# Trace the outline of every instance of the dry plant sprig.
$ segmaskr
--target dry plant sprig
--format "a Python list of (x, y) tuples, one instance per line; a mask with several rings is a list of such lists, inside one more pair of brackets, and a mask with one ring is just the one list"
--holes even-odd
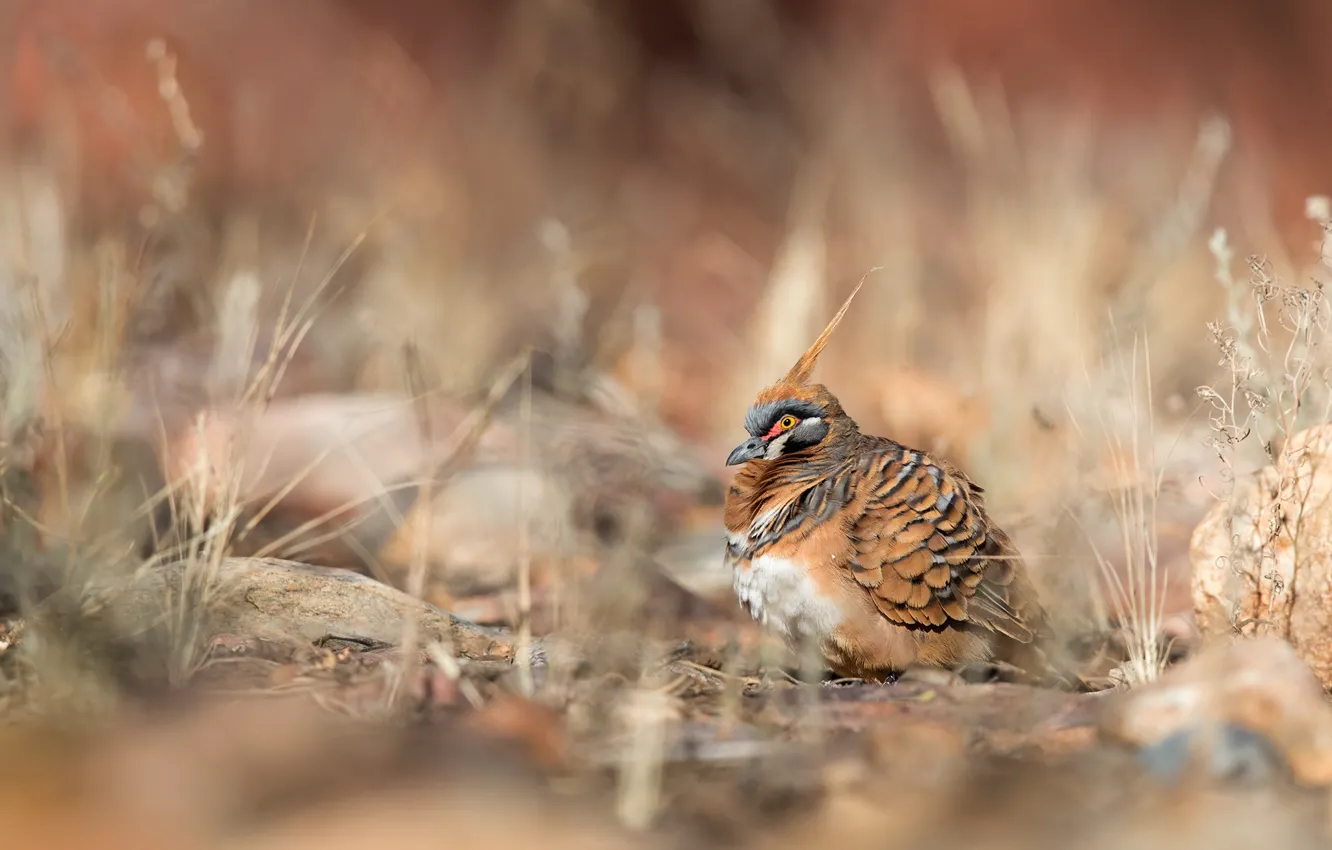
[[(251, 531), (274, 502), (267, 504), (259, 517), (244, 526), (240, 525), (246, 501), (243, 494), (248, 438), (247, 430), (241, 429), (229, 437), (224, 456), (218, 464), (209, 452), (200, 452), (181, 485), (171, 488), (168, 503), (180, 537), (186, 566), (182, 572), (181, 587), (168, 602), (174, 640), (170, 676), (173, 682), (185, 682), (203, 661), (202, 630), (210, 601), (218, 591), (220, 567), (237, 538)], [(291, 343), (271, 346), (262, 365), (241, 394), (238, 404), (260, 411), (269, 403), (286, 368), (313, 320), (298, 313), (294, 321), (295, 329), (279, 326), (278, 338)], [(207, 445), (206, 422), (202, 415), (196, 419), (196, 445)], [(251, 351), (256, 338), (251, 333), (246, 339)], [(321, 288), (333, 277), (331, 270)], [(151, 558), (145, 568), (156, 561)]]
[[(1332, 409), (1332, 366), (1326, 344), (1328, 321), (1325, 293), (1320, 282), (1306, 287), (1281, 284), (1263, 258), (1249, 257), (1250, 278), (1246, 286), (1236, 281), (1230, 268), (1234, 255), (1224, 230), (1217, 230), (1208, 244), (1216, 263), (1215, 277), (1226, 292), (1227, 322), (1210, 322), (1207, 328), (1226, 374), (1226, 383), (1198, 387), (1197, 394), (1208, 407), (1212, 434), (1208, 443), (1220, 461), (1223, 491), (1215, 495), (1229, 504), (1230, 552), (1218, 562), (1238, 583), (1255, 582), (1252, 591), (1269, 600), (1266, 617), (1240, 618), (1240, 601), (1251, 594), (1233, 593), (1232, 628), (1238, 632), (1264, 631), (1277, 625), (1272, 618), (1278, 601), (1288, 590), (1286, 578), (1276, 567), (1277, 547), (1283, 534), (1290, 540), (1298, 564), (1300, 520), (1306, 509), (1314, 476), (1295, 473), (1296, 464), (1287, 464), (1290, 439), (1302, 429), (1327, 421)], [(1282, 470), (1270, 503), (1248, 520), (1239, 478), (1266, 464)], [(1236, 528), (1238, 521), (1252, 522), (1253, 528)]]
[[(426, 509), (432, 500), (435, 486), (448, 480), (475, 446), (489, 426), (496, 408), (519, 378), (530, 373), (532, 353), (530, 348), (526, 348), (509, 363), (492, 383), (485, 397), (452, 432), (440, 459), (421, 481), (417, 503)], [(416, 408), (419, 437), (425, 445), (427, 458), (437, 456), (433, 444), (429, 412), (425, 403), (426, 391), (420, 359), (414, 346), (408, 345), (404, 351), (404, 366)], [(414, 529), (407, 592), (418, 598), (423, 595), (427, 565), (427, 548), (431, 535), (431, 510), (425, 509), (421, 515), (422, 521)], [(419, 625), (413, 618), (405, 620), (401, 645), (405, 662), (396, 680), (391, 682), (385, 696), (389, 704), (396, 700), (402, 684), (414, 675), (417, 664), (416, 651), (419, 640)], [(444, 643), (433, 643), (425, 650), (448, 677), (460, 681), (463, 695), (475, 705), (481, 700), (479, 694), (460, 679), (462, 670), (450, 641), (446, 638)], [(520, 655), (526, 655), (526, 647), (519, 647)]]
[[(1103, 366), (1102, 372), (1114, 378), (1132, 428), (1127, 442), (1099, 406), (1095, 410), (1095, 420), (1113, 459), (1117, 476), (1133, 484), (1115, 489), (1111, 506), (1118, 528), (1125, 561), (1122, 575), (1093, 542), (1092, 553), (1101, 574), (1103, 591), (1093, 596), (1098, 620), (1107, 621), (1111, 606), (1121, 613), (1117, 627), (1124, 639), (1128, 657), (1117, 673), (1124, 685), (1135, 686), (1153, 681), (1164, 672), (1169, 653), (1161, 635), (1166, 612), (1166, 574), (1161, 565), (1158, 532), (1158, 513), (1170, 451), (1158, 458), (1156, 439), (1157, 423), (1152, 382), (1151, 348), (1142, 338), (1135, 338), (1131, 350), (1115, 343), (1114, 365)], [(1094, 538), (1076, 512), (1067, 512), (1091, 542)], [(1070, 410), (1071, 421), (1081, 434), (1084, 429)]]

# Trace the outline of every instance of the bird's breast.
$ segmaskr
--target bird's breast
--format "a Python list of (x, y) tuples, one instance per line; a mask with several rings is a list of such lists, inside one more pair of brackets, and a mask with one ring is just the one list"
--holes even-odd
[(771, 554), (762, 554), (753, 557), (733, 560), (733, 587), (742, 606), (763, 626), (791, 639), (825, 639), (842, 623), (843, 615), (835, 600), (821, 589), (805, 565), (795, 560)]

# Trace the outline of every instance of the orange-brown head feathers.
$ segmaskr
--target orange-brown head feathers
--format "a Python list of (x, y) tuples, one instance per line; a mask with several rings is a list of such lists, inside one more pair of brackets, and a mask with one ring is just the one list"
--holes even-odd
[(780, 381), (760, 391), (745, 418), (745, 426), (751, 437), (733, 450), (727, 461), (728, 466), (756, 459), (773, 460), (782, 455), (816, 446), (828, 436), (832, 422), (845, 416), (839, 402), (825, 386), (809, 382), (820, 355), (864, 282), (863, 277), (822, 332)]
[(861, 278), (838, 311), (817, 338), (801, 356), (784, 377), (780, 383), (792, 386), (804, 385), (808, 382), (819, 357), (831, 336), (846, 314), (852, 301), (863, 285), (865, 278)]

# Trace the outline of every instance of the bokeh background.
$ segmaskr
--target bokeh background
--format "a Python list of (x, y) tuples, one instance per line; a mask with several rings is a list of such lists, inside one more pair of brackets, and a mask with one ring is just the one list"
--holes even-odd
[[(25, 282), (37, 282), (49, 327), (60, 327), (56, 369), (35, 368), (11, 395), (9, 419), (56, 403), (81, 410), (116, 386), (118, 427), (143, 437), (174, 429), (247, 373), (231, 352), (247, 328), (269, 340), (288, 292), (326, 300), (275, 394), (404, 392), (403, 345), (415, 346), (432, 389), (472, 392), (523, 344), (576, 347), (579, 360), (614, 376), (717, 474), (752, 392), (786, 368), (857, 279), (877, 267), (821, 370), (865, 428), (946, 453), (984, 483), (1038, 554), (1070, 553), (1086, 529), (1057, 531), (1070, 506), (1164, 469), (1179, 486), (1163, 519), (1163, 561), (1175, 557), (1208, 499), (1209, 432), (1194, 389), (1217, 379), (1216, 349), (1205, 324), (1226, 314), (1214, 236), (1223, 227), (1235, 279), (1247, 280), (1251, 254), (1300, 284), (1318, 275), (1323, 207), (1308, 202), (1329, 188), (1327, 14), (1317, 2), (932, 2), (409, 2), (284, 3), (141, 0), (12, 0), (3, 7), (5, 243), (13, 261), (4, 282), (10, 304), (30, 304)], [(117, 279), (115, 368), (100, 364), (108, 274)], [(176, 83), (168, 98), (149, 50), (154, 39), (171, 51)], [(1127, 464), (1118, 455), (1136, 433), (1161, 450)]]

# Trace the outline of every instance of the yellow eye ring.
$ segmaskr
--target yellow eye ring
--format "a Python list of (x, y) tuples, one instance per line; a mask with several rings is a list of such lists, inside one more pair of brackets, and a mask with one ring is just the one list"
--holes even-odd
[(783, 430), (788, 430), (794, 427), (797, 423), (797, 420), (794, 416), (788, 415), (782, 418), (779, 424)]

